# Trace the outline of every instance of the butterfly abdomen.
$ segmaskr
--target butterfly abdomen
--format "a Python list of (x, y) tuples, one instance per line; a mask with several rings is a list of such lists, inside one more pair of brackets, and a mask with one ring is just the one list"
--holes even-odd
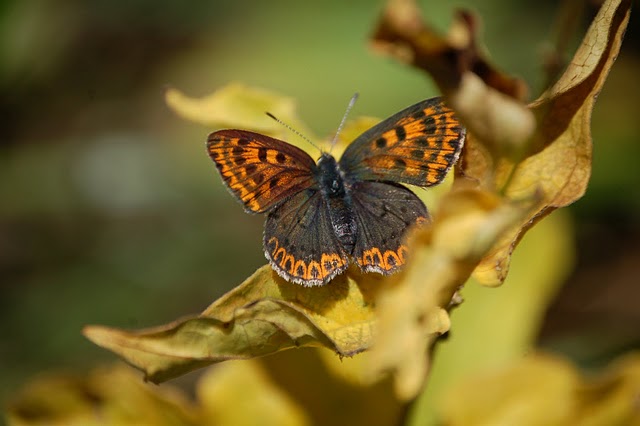
[(352, 253), (356, 240), (357, 228), (355, 218), (353, 212), (353, 205), (350, 193), (340, 172), (337, 161), (330, 154), (324, 153), (318, 161), (317, 177), (322, 193), (323, 198), (328, 208), (330, 220), (335, 233), (346, 252)]

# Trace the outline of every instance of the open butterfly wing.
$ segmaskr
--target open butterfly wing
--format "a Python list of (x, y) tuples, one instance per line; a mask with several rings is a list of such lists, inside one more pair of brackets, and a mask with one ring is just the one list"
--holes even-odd
[(265, 254), (275, 271), (286, 280), (308, 286), (325, 284), (336, 275), (344, 271), (348, 265), (348, 257), (338, 239), (331, 224), (327, 205), (318, 189), (308, 189), (298, 193), (276, 208), (269, 212), (265, 226), (264, 239)]
[(224, 182), (231, 191), (244, 205), (246, 211), (256, 213), (266, 212), (295, 193), (315, 185), (313, 171), (316, 166), (312, 158), (304, 151), (288, 143), (257, 133), (240, 130), (222, 130), (210, 134), (207, 141), (207, 148), (209, 155), (215, 163)]
[(418, 103), (399, 112), (363, 133), (352, 143), (348, 146), (339, 162), (343, 171), (355, 180), (388, 181), (411, 184), (424, 187), (440, 183), (458, 158), (465, 138), (465, 130), (456, 117), (453, 111), (445, 105), (439, 96)]
[(404, 239), (407, 228), (429, 220), (427, 209), (420, 199), (412, 192), (401, 185), (393, 183), (363, 181), (354, 184), (352, 194), (354, 213), (358, 230), (358, 237), (353, 252), (353, 257), (362, 270), (366, 272), (376, 272), (384, 274), (391, 274), (400, 268), (406, 261), (407, 248)]

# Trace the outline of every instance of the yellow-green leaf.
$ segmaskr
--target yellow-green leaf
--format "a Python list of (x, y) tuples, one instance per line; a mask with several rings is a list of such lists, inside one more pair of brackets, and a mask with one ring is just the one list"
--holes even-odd
[(211, 363), (232, 359), (244, 359), (270, 354), (281, 350), (303, 346), (324, 346), (343, 356), (351, 356), (368, 348), (371, 344), (374, 318), (373, 299), (380, 277), (375, 275), (363, 275), (353, 270), (333, 280), (330, 285), (310, 288), (287, 282), (275, 274), (269, 266), (264, 266), (243, 283), (212, 304), (200, 316), (179, 321), (160, 327), (134, 332), (99, 326), (87, 326), (84, 330), (85, 336), (97, 344), (114, 352), (145, 373), (149, 381), (160, 382)]
[(311, 133), (297, 117), (295, 101), (291, 98), (269, 90), (249, 87), (239, 83), (230, 83), (211, 94), (201, 98), (191, 98), (176, 89), (171, 88), (166, 91), (165, 98), (168, 106), (183, 118), (209, 127), (213, 130), (223, 127), (250, 130), (281, 138), (292, 134), (286, 128), (265, 114), (268, 112), (300, 131), (308, 137), (312, 137)]
[(80, 426), (103, 425), (139, 425), (194, 426), (200, 424), (191, 405), (184, 396), (172, 388), (162, 388), (141, 382), (138, 374), (123, 365), (97, 368), (84, 377), (64, 375), (60, 373), (36, 378), (25, 385), (8, 408), (8, 419), (11, 425), (76, 425)]
[(202, 406), (202, 424), (221, 425), (250, 425), (255, 424), (281, 426), (294, 426), (311, 424), (303, 409), (284, 390), (279, 388), (270, 378), (261, 363), (255, 360), (248, 360), (243, 362), (231, 362), (209, 369), (198, 383), (197, 394)]

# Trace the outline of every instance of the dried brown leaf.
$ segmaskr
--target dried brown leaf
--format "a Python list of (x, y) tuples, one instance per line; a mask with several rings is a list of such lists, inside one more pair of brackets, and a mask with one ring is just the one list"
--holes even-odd
[(413, 0), (391, 0), (384, 11), (372, 38), (374, 48), (429, 73), (467, 128), (468, 132), (488, 147), (493, 156), (507, 155), (511, 157), (519, 157), (525, 143), (534, 131), (535, 121), (533, 115), (522, 102), (526, 96), (527, 88), (522, 80), (509, 76), (492, 65), (480, 50), (477, 34), (479, 25), (478, 18), (468, 11), (458, 11), (447, 35), (442, 35), (426, 24)]
[[(477, 269), (474, 275), (481, 282), (488, 285), (499, 285), (504, 281), (508, 268), (510, 255), (524, 233), (538, 221), (556, 209), (573, 203), (584, 195), (591, 173), (592, 140), (591, 135), (591, 116), (595, 100), (618, 53), (629, 17), (630, 1), (611, 0), (605, 3), (594, 20), (569, 66), (558, 82), (530, 106), (538, 122), (530, 151), (534, 153), (518, 163), (503, 158), (495, 168), (496, 186), (503, 189), (507, 199), (528, 199), (535, 194), (541, 195), (534, 211), (499, 241)], [(463, 163), (464, 173), (467, 177), (480, 181), (486, 178), (488, 171), (482, 169), (482, 165), (491, 162), (476, 141), (470, 138)]]

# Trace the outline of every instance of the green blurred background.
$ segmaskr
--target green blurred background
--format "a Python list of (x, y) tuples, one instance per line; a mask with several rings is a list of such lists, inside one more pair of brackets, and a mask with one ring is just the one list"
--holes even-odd
[[(350, 96), (357, 90), (362, 95), (352, 115), (387, 116), (412, 103), (436, 94), (433, 84), (423, 75), (371, 52), (366, 42), (383, 4), (379, 1), (270, 2), (250, 1), (209, 1), (7, 0), (0, 2), (0, 252), (0, 403), (5, 401), (28, 377), (52, 369), (82, 370), (114, 356), (90, 344), (79, 332), (84, 324), (95, 323), (134, 329), (163, 323), (198, 312), (265, 262), (261, 246), (263, 217), (246, 215), (223, 187), (203, 147), (209, 129), (183, 121), (164, 106), (164, 89), (171, 85), (193, 96), (203, 96), (233, 80), (274, 90), (298, 99), (299, 114), (317, 135), (327, 135), (336, 129)], [(573, 273), (549, 310), (539, 338), (541, 346), (567, 354), (585, 367), (598, 366), (620, 352), (640, 346), (640, 135), (640, 36), (638, 21), (633, 15), (622, 51), (599, 98), (593, 118), (594, 174), (587, 195), (569, 209), (575, 225), (577, 259)], [(453, 2), (422, 2), (426, 18), (444, 31), (456, 7), (467, 6), (482, 15), (484, 38), (496, 65), (527, 80), (534, 99), (544, 85), (543, 61), (558, 33), (558, 4), (553, 1), (480, 0)], [(598, 8), (597, 2), (567, 1), (576, 26), (570, 45), (575, 47)]]

